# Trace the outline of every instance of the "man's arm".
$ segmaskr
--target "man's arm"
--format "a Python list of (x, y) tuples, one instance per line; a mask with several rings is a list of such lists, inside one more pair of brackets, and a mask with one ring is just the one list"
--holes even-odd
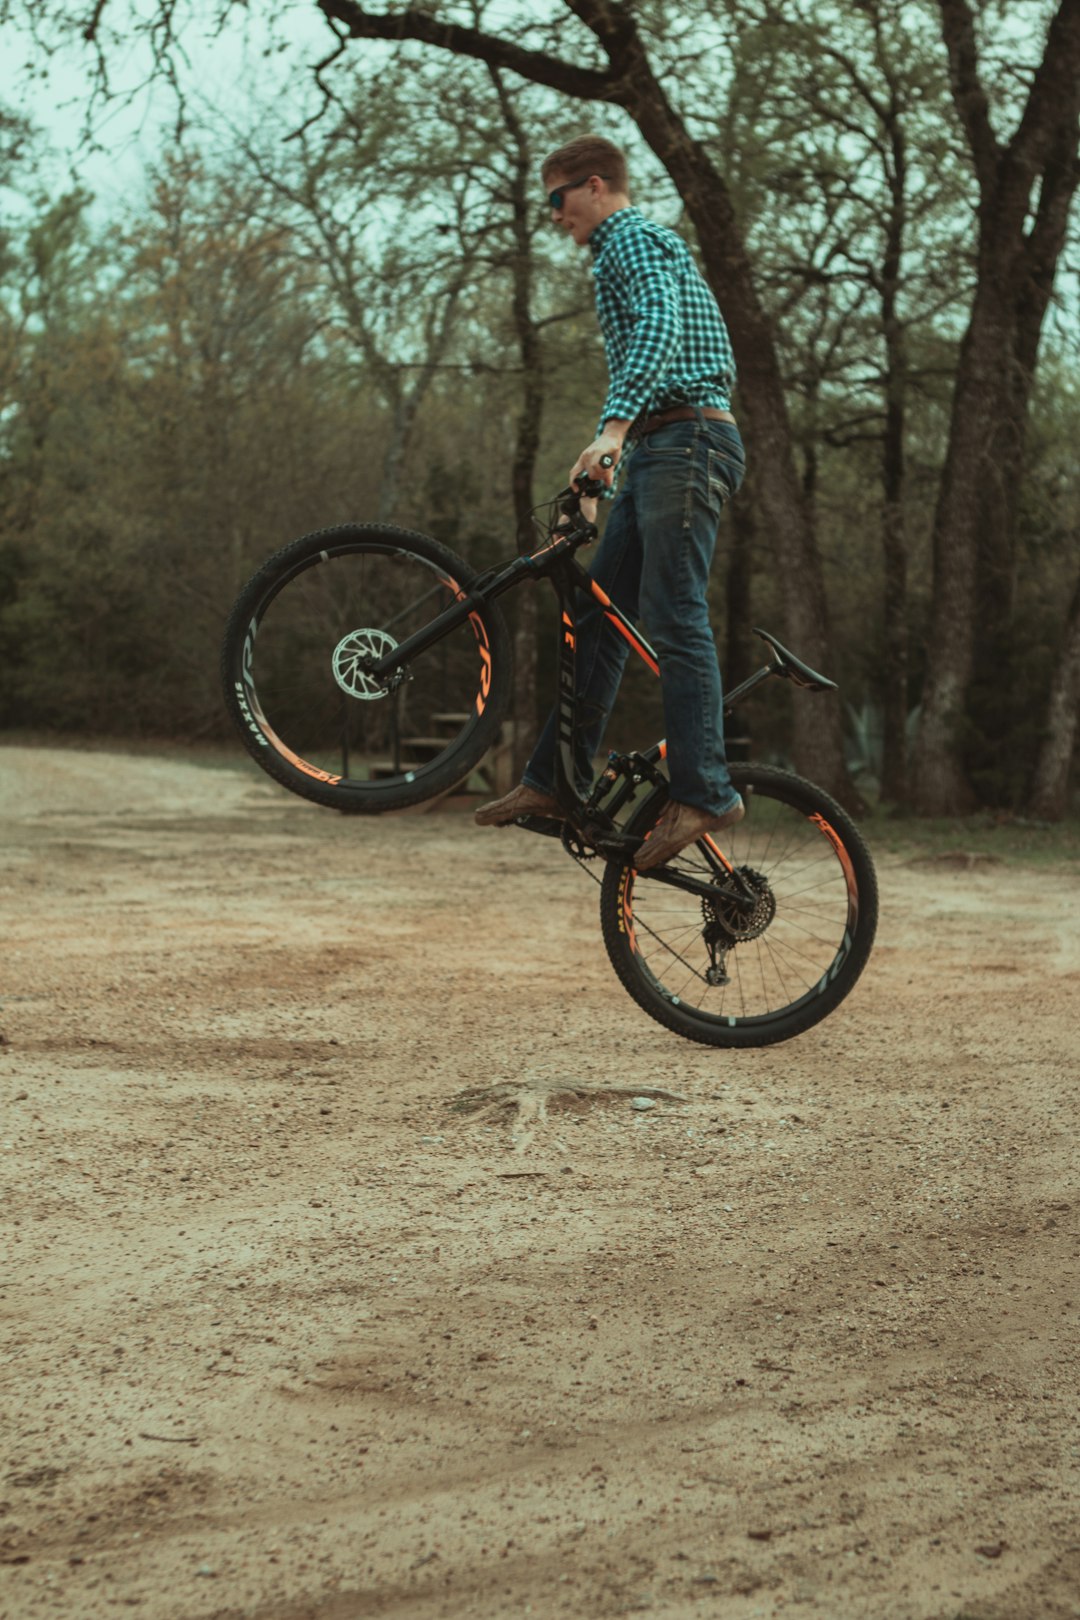
[[(608, 250), (616, 256), (611, 270), (621, 281), (631, 331), (624, 356), (616, 374), (611, 375), (599, 433), (579, 456), (570, 475), (572, 481), (582, 472), (611, 486), (630, 425), (655, 392), (658, 381), (669, 371), (677, 355), (682, 335), (675, 264), (668, 249), (650, 230), (630, 232)], [(600, 468), (600, 458), (608, 454), (614, 459), (612, 469)]]
[(659, 234), (646, 226), (625, 233), (608, 250), (614, 255), (611, 273), (615, 279), (620, 307), (618, 314), (620, 352), (617, 365), (613, 367), (600, 421), (605, 425), (611, 420), (633, 420), (648, 405), (662, 379), (674, 368), (683, 340), (678, 264), (675, 251)]

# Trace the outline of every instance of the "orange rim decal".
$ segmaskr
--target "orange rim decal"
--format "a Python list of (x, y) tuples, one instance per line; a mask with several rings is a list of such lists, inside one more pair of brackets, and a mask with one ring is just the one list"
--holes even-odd
[[(469, 613), (469, 621), (472, 626), (481, 656), (480, 690), (475, 701), (476, 712), (478, 716), (483, 714), (490, 693), (492, 673), (492, 662), (490, 652), (490, 645), (485, 626), (480, 615), (476, 611)], [(466, 593), (453, 577), (440, 575), (439, 579), (458, 601), (465, 601)]]
[(341, 782), (341, 776), (328, 773), (304, 760), (286, 745), (281, 740), (266, 721), (264, 716), (260, 714), (258, 718), (264, 733), (280, 755), (286, 759), (296, 768), (310, 777), (330, 785), (335, 785)]
[(849, 908), (857, 917), (858, 909), (858, 889), (851, 858), (839, 836), (827, 821), (818, 812), (808, 818), (814, 824), (821, 830), (831, 843), (837, 855), (844, 873), (848, 892)]
[(626, 934), (632, 950), (637, 951), (636, 938), (633, 919), (632, 900), (633, 871), (628, 867), (623, 870), (620, 893), (619, 924), (620, 930)]

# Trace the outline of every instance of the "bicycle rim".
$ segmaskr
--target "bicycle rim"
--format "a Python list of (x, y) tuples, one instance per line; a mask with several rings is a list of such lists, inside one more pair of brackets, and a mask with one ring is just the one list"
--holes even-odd
[[(653, 1017), (690, 1039), (722, 1046), (755, 1046), (785, 1040), (819, 1022), (849, 993), (867, 960), (876, 925), (877, 893), (871, 857), (849, 818), (826, 794), (791, 774), (762, 767), (744, 767), (731, 773), (747, 807), (746, 819), (717, 837), (725, 857), (755, 893), (753, 911), (740, 911), (724, 896), (731, 880), (711, 862), (702, 846), (691, 846), (669, 866), (715, 886), (716, 900), (706, 899), (637, 875), (631, 867), (608, 867), (602, 900), (604, 935), (614, 967), (629, 992)], [(647, 801), (629, 830), (642, 835), (658, 818), (666, 796), (661, 792)]]
[(492, 691), (494, 658), (505, 661), (505, 632), (491, 609), (474, 613), (410, 661), (401, 682), (382, 685), (364, 673), (362, 658), (387, 654), (457, 601), (470, 573), (457, 558), (429, 538), (388, 530), (324, 532), (287, 547), (252, 581), (238, 603), (226, 639), (226, 687), (253, 757), (294, 792), (341, 809), (384, 809), (424, 800), (468, 775), (499, 729)]

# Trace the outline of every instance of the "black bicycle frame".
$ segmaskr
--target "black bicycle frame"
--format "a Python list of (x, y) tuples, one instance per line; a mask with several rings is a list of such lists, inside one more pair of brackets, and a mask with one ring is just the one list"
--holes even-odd
[[(601, 835), (597, 847), (604, 848), (603, 831), (615, 831), (613, 818), (633, 794), (641, 779), (662, 780), (656, 766), (667, 754), (664, 740), (640, 754), (612, 757), (625, 778), (623, 787), (597, 818), (578, 794), (574, 780), (574, 747), (578, 732), (576, 673), (577, 638), (576, 597), (583, 592), (599, 604), (609, 622), (657, 677), (660, 668), (655, 650), (574, 557), (579, 547), (596, 539), (596, 526), (586, 523), (557, 536), (535, 552), (516, 558), (502, 569), (477, 576), (467, 591), (449, 577), (443, 581), (458, 599), (422, 629), (379, 658), (364, 658), (361, 668), (374, 679), (394, 685), (412, 658), (428, 649), (482, 606), (529, 578), (551, 577), (559, 612), (557, 676), (557, 746), (555, 756), (555, 793), (571, 824)], [(726, 697), (724, 715), (769, 677), (779, 675), (814, 689), (832, 688), (835, 684), (802, 664), (768, 633), (758, 632), (774, 649), (774, 659), (745, 680)], [(706, 896), (715, 896), (716, 889), (683, 873), (659, 866), (641, 875)], [(716, 871), (732, 875), (732, 864), (711, 837), (703, 837), (706, 856)], [(626, 853), (616, 836), (607, 853)]]

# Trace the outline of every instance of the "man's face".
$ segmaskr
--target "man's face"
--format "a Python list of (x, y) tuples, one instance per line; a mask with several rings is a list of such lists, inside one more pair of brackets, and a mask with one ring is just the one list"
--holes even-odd
[(548, 195), (557, 191), (561, 192), (561, 207), (551, 209), (551, 218), (554, 225), (567, 233), (578, 246), (585, 245), (603, 216), (600, 180), (595, 176), (583, 178), (580, 172), (574, 174), (557, 172), (544, 180)]

